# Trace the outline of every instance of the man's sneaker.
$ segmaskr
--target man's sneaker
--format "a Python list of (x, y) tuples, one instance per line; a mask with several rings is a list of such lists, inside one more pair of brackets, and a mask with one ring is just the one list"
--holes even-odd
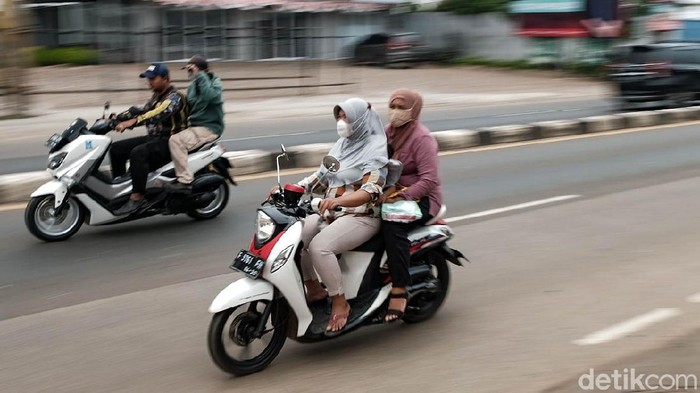
[(118, 209), (114, 211), (114, 214), (118, 216), (131, 214), (141, 208), (147, 202), (143, 199), (136, 201), (130, 199)]
[(192, 185), (190, 184), (186, 184), (175, 181), (175, 182), (171, 183), (167, 183), (163, 185), (163, 189), (169, 192), (174, 193), (181, 193), (188, 194), (192, 192)]

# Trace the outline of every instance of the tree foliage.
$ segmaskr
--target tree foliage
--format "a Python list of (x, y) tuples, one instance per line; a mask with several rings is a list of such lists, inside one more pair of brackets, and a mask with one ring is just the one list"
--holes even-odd
[(466, 15), (496, 12), (503, 12), (507, 11), (508, 0), (443, 0), (438, 6), (437, 11), (450, 12), (457, 14)]

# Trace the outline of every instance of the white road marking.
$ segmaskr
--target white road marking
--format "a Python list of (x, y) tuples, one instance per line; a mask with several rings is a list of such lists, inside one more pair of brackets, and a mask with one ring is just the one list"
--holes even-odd
[(681, 310), (674, 308), (660, 308), (639, 316), (630, 319), (607, 328), (591, 334), (581, 339), (573, 341), (578, 345), (594, 345), (603, 343), (618, 339), (635, 332), (643, 329), (653, 324), (672, 318), (681, 314)]
[(700, 303), (700, 293), (696, 293), (696, 294), (690, 296), (686, 298), (687, 302), (694, 303)]
[(572, 199), (579, 198), (581, 195), (565, 195), (539, 200), (533, 201), (515, 205), (508, 206), (501, 208), (493, 209), (461, 216), (447, 218), (444, 220), (448, 223), (487, 216), (515, 210), (519, 210), (538, 206)]
[(283, 134), (265, 135), (248, 137), (234, 138), (221, 140), (218, 142), (230, 142), (250, 140), (261, 139), (280, 138), (288, 136), (296, 136), (313, 134), (325, 132), (330, 130), (329, 128), (328, 130), (312, 131), (302, 132)]
[(0, 290), (12, 287), (13, 285), (14, 284), (10, 284), (6, 285), (0, 286)]
[(50, 300), (65, 296), (70, 294), (73, 292), (68, 292), (66, 293), (65, 293), (53, 296), (47, 298), (47, 300)]

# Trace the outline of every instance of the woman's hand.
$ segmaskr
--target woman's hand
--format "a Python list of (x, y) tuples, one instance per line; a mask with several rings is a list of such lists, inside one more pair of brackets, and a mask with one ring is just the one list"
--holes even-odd
[(326, 211), (335, 211), (336, 207), (341, 207), (340, 203), (337, 198), (324, 198), (319, 204), (319, 213), (322, 217)]
[(379, 196), (375, 202), (375, 206), (378, 206), (387, 201), (392, 194), (396, 192), (396, 186), (390, 186)]

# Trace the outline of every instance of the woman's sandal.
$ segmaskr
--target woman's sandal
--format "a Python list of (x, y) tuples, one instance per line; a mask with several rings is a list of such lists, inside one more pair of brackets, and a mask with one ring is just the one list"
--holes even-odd
[[(389, 299), (396, 298), (401, 298), (406, 299), (406, 303), (403, 311), (401, 310), (388, 308), (386, 312), (384, 322), (389, 323), (394, 322), (400, 320), (404, 316), (405, 312), (405, 308), (407, 307), (408, 303), (409, 295), (407, 291), (402, 293), (389, 293)], [(394, 317), (396, 318), (389, 319), (389, 317)]]

